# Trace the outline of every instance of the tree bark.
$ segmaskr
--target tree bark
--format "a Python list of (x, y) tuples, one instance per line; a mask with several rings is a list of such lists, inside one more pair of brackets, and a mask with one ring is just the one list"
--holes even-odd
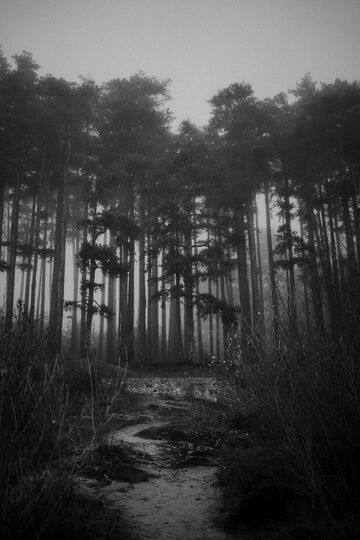
[(284, 202), (285, 232), (288, 258), (289, 282), (288, 298), (289, 308), (289, 312), (290, 336), (297, 336), (297, 316), (296, 299), (295, 276), (294, 268), (293, 245), (291, 221), (289, 190), (289, 182), (287, 176), (284, 179)]
[(308, 196), (306, 203), (306, 217), (308, 225), (308, 237), (309, 251), (311, 275), (311, 281), (312, 299), (314, 308), (315, 322), (316, 328), (320, 334), (324, 335), (324, 327), (322, 305), (320, 283), (318, 270), (314, 236), (315, 238), (315, 227), (313, 210)]
[(0, 183), (0, 262), (2, 258), (3, 233), (4, 211), (5, 201), (5, 183), (1, 182)]
[(165, 266), (165, 251), (163, 248), (162, 253), (162, 265), (161, 288), (161, 293), (162, 291), (161, 300), (161, 356), (162, 362), (165, 362), (167, 358), (167, 322), (166, 315), (167, 317), (167, 312), (166, 308), (167, 304), (165, 293), (166, 287), (165, 274), (164, 270)]
[[(84, 286), (87, 280), (87, 272), (86, 261), (84, 261), (81, 266), (81, 273), (82, 277), (81, 282), (81, 306), (80, 329), (80, 355), (83, 357), (86, 353), (85, 349), (86, 333), (86, 296), (87, 298), (86, 289)], [(86, 243), (88, 238), (88, 228), (87, 224), (88, 216), (88, 209), (89, 203), (87, 197), (84, 203), (84, 213), (83, 218), (85, 223), (82, 230), (82, 239), (83, 243)]]
[[(106, 347), (106, 359), (108, 363), (116, 363), (116, 278), (111, 275), (108, 278), (108, 284), (107, 305), (111, 310), (113, 314), (108, 317), (107, 322)], [(114, 234), (110, 231), (110, 246), (114, 246), (115, 242)], [(104, 320), (103, 316), (101, 320)]]
[(26, 279), (25, 290), (25, 294), (24, 305), (25, 315), (28, 320), (29, 317), (29, 311), (30, 307), (29, 303), (30, 291), (31, 278), (32, 262), (33, 251), (34, 241), (35, 223), (36, 213), (36, 209), (38, 201), (38, 194), (34, 194), (33, 199), (31, 213), (31, 219), (29, 235), (28, 243), (29, 251), (27, 258)]
[(244, 211), (242, 207), (236, 212), (239, 240), (237, 248), (238, 268), (239, 293), (240, 299), (240, 305), (241, 345), (242, 353), (246, 358), (248, 351), (251, 341), (251, 315), (248, 278), (247, 271), (247, 260), (246, 239), (244, 227)]
[[(147, 347), (146, 318), (146, 289), (145, 252), (145, 213), (146, 205), (144, 193), (140, 193), (139, 198), (139, 239), (138, 243), (139, 247), (139, 264), (138, 289), (139, 293), (138, 300), (138, 322), (137, 333), (138, 337), (137, 342), (137, 359), (142, 365), (147, 359)], [(150, 253), (151, 245), (150, 233), (148, 239), (148, 283), (149, 283), (151, 268), (151, 257)]]
[(11, 216), (11, 228), (10, 237), (9, 254), (10, 256), (7, 280), (6, 297), (6, 307), (4, 331), (6, 335), (12, 328), (13, 322), (13, 308), (14, 300), (15, 278), (17, 251), (18, 228), (20, 199), (21, 173), (18, 172), (14, 188), (12, 209)]
[(272, 309), (273, 317), (273, 323), (274, 335), (276, 347), (278, 347), (279, 343), (279, 312), (277, 290), (275, 276), (273, 249), (272, 239), (271, 218), (268, 183), (266, 179), (264, 183), (265, 207), (266, 219), (267, 243), (268, 253), (268, 262), (270, 282), (271, 294)]

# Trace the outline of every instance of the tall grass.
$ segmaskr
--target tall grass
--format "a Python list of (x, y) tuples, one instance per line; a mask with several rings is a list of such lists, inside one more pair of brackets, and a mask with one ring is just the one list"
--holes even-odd
[[(42, 341), (29, 341), (20, 324), (11, 334), (0, 339), (0, 539), (7, 540), (69, 538), (69, 529), (61, 531), (65, 521), (69, 527), (68, 515), (72, 513), (75, 499), (74, 480), (85, 465), (90, 452), (96, 442), (97, 431), (106, 421), (105, 416), (118, 396), (121, 384), (112, 385), (106, 390), (97, 391), (97, 382), (92, 371), (77, 371), (60, 357), (48, 359)], [(102, 416), (98, 410), (100, 406), (104, 409)]]
[[(261, 425), (270, 443), (266, 458), (266, 468), (287, 479), (293, 495), (289, 497), (289, 490), (284, 489), (289, 502), (296, 500), (309, 521), (317, 524), (322, 523), (323, 533), (317, 533), (319, 538), (351, 538), (360, 532), (360, 374), (359, 350), (342, 345), (332, 346), (320, 340), (305, 344), (294, 339), (285, 346), (253, 362), (243, 361), (240, 356), (233, 355), (232, 362), (228, 368), (233, 374), (233, 380), (244, 387), (256, 419), (257, 429)], [(270, 481), (276, 483), (277, 479), (268, 477)], [(240, 484), (242, 474), (240, 470), (238, 477)], [(273, 458), (275, 467), (270, 464)]]

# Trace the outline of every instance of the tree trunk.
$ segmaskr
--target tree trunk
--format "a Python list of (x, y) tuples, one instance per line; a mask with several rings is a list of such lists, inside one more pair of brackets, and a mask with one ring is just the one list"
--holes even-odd
[(315, 322), (316, 328), (323, 336), (324, 332), (324, 328), (321, 296), (320, 281), (318, 271), (316, 253), (314, 237), (315, 237), (315, 228), (313, 211), (310, 200), (307, 197), (306, 204), (306, 217), (308, 225), (308, 237), (309, 251), (311, 275), (311, 281), (312, 299), (314, 308)]
[[(100, 314), (99, 336), (98, 355), (99, 358), (102, 362), (104, 359), (104, 322), (105, 316), (102, 314)], [(101, 300), (101, 305), (105, 304), (105, 296), (106, 277), (104, 272), (102, 272), (102, 279)]]
[[(146, 206), (144, 193), (140, 193), (139, 198), (139, 238), (138, 242), (139, 248), (139, 276), (138, 289), (139, 293), (138, 300), (138, 316), (137, 339), (137, 359), (142, 365), (147, 359), (147, 345), (146, 322), (146, 288), (145, 253), (145, 212)], [(151, 248), (151, 244), (150, 233), (148, 236), (148, 284), (149, 286), (151, 267), (151, 256), (150, 252)], [(149, 355), (151, 358), (151, 351), (149, 347)], [(148, 327), (148, 338), (149, 336), (149, 325)]]
[[(216, 350), (216, 356), (218, 361), (219, 361), (221, 357), (220, 338), (220, 316), (218, 311), (217, 310), (215, 317), (215, 322), (216, 334), (215, 338)], [(215, 290), (216, 298), (219, 299), (220, 293), (219, 281), (220, 277), (217, 277), (216, 280)]]
[[(86, 261), (84, 261), (81, 266), (81, 300), (80, 335), (80, 355), (83, 357), (86, 353), (85, 349), (86, 333), (86, 299), (87, 295), (85, 286), (84, 286), (87, 280), (87, 272)], [(85, 223), (83, 227), (82, 234), (82, 239), (83, 243), (87, 243), (88, 233), (88, 227), (86, 223), (88, 219), (88, 207), (89, 203), (87, 198), (84, 203), (84, 214), (83, 218)]]
[(254, 335), (258, 339), (263, 335), (262, 328), (262, 322), (259, 287), (257, 262), (256, 259), (256, 247), (254, 227), (254, 220), (253, 201), (251, 200), (247, 206), (247, 220), (248, 228), (249, 250), (250, 267), (252, 291), (252, 299), (253, 329)]
[[(46, 289), (46, 257), (45, 252), (42, 257), (41, 266), (41, 299), (40, 312), (39, 331), (39, 335), (43, 336), (45, 324), (45, 311)], [(43, 227), (44, 228), (42, 246), (45, 251), (47, 248), (47, 244), (48, 222), (48, 201), (46, 197), (45, 210), (45, 217)]]
[(28, 320), (29, 317), (29, 308), (30, 286), (31, 280), (32, 260), (34, 241), (35, 224), (36, 212), (36, 208), (38, 201), (38, 194), (34, 194), (33, 199), (31, 213), (31, 219), (29, 235), (28, 242), (29, 252), (27, 258), (26, 280), (25, 291), (24, 305), (25, 315)]
[[(108, 317), (107, 322), (106, 349), (106, 359), (108, 363), (116, 363), (116, 278), (111, 275), (108, 278), (108, 286), (107, 305), (111, 310), (113, 314)], [(115, 242), (114, 234), (110, 231), (110, 246), (114, 246)], [(101, 320), (104, 320), (103, 316)]]
[(20, 171), (17, 175), (13, 195), (13, 200), (11, 216), (11, 227), (9, 251), (10, 256), (7, 280), (6, 297), (6, 306), (4, 332), (7, 334), (11, 330), (13, 322), (13, 308), (14, 300), (15, 278), (17, 251), (18, 225), (19, 218), (20, 196), (21, 176)]
[[(212, 358), (214, 355), (214, 332), (213, 315), (211, 312), (208, 316), (209, 324), (209, 344), (210, 354)], [(208, 293), (211, 298), (212, 295), (212, 280), (210, 274), (210, 270), (209, 268), (208, 287)], [(209, 228), (207, 234), (207, 240), (209, 246), (210, 244), (210, 233)]]
[[(85, 355), (91, 358), (91, 336), (93, 316), (94, 294), (94, 290), (96, 270), (96, 264), (95, 260), (93, 256), (91, 256), (90, 263), (89, 278), (87, 286), (88, 290), (87, 298), (86, 321), (85, 344)], [(93, 249), (96, 244), (96, 224), (95, 224), (97, 208), (97, 202), (95, 193), (93, 193), (92, 213), (93, 217), (93, 221), (91, 233), (91, 245)]]
[(3, 234), (3, 227), (4, 215), (5, 195), (5, 184), (2, 182), (0, 182), (0, 262), (2, 259), (2, 254)]
[(35, 306), (35, 301), (37, 281), (37, 277), (39, 254), (40, 232), (41, 210), (43, 200), (43, 196), (44, 164), (44, 157), (43, 155), (41, 174), (38, 197), (37, 198), (37, 207), (35, 227), (34, 246), (34, 257), (33, 274), (31, 287), (30, 308), (29, 318), (30, 322), (29, 331), (30, 338), (33, 338), (34, 328)]
[(354, 186), (352, 186), (352, 194), (351, 198), (353, 215), (354, 219), (354, 226), (356, 242), (357, 258), (357, 260), (358, 270), (360, 266), (360, 212), (358, 200)]
[(339, 316), (337, 311), (334, 287), (334, 279), (331, 264), (331, 259), (329, 242), (327, 230), (326, 219), (322, 190), (322, 185), (320, 184), (318, 188), (320, 206), (319, 221), (323, 247), (323, 259), (324, 269), (323, 271), (325, 279), (326, 289), (328, 302), (331, 336), (337, 341), (339, 334), (340, 327), (339, 322)]
[(335, 305), (336, 303), (337, 320), (339, 335), (342, 335), (343, 327), (343, 313), (342, 300), (340, 290), (339, 273), (338, 260), (338, 256), (336, 246), (336, 236), (334, 228), (333, 208), (332, 201), (329, 200), (328, 205), (329, 226), (331, 251), (332, 271), (334, 287)]
[[(308, 283), (308, 271), (307, 264), (303, 263), (303, 278), (304, 300), (304, 306), (307, 336), (309, 336), (311, 331), (310, 316), (309, 304)], [(304, 232), (304, 226), (302, 217), (301, 212), (299, 218), (300, 231), (300, 235), (302, 243), (301, 254), (302, 252), (302, 257), (305, 261), (305, 253), (304, 244), (305, 246), (304, 237), (305, 237)]]
[[(196, 311), (196, 322), (197, 334), (198, 356), (198, 361), (202, 366), (204, 362), (203, 348), (202, 331), (202, 324), (201, 315), (197, 304)], [(196, 297), (199, 298), (200, 293), (199, 276), (198, 274), (199, 272), (197, 256), (198, 255), (197, 248), (197, 234), (195, 229), (193, 234), (194, 250), (195, 263), (194, 270), (195, 287)]]
[(191, 232), (190, 217), (187, 226), (184, 239), (185, 245), (185, 258), (184, 281), (185, 294), (184, 301), (185, 301), (184, 308), (184, 328), (185, 360), (188, 364), (192, 364), (194, 360), (194, 331), (193, 308), (193, 281), (192, 258)]
[(133, 362), (135, 358), (134, 357), (134, 290), (135, 268), (135, 243), (134, 238), (130, 238), (129, 259), (129, 267), (128, 290), (127, 313), (126, 321), (127, 323), (126, 335), (127, 351), (127, 356), (128, 362)]
[(162, 362), (165, 362), (167, 358), (167, 318), (166, 320), (167, 312), (166, 307), (167, 303), (165, 293), (166, 288), (165, 273), (164, 269), (165, 267), (165, 251), (163, 248), (162, 253), (162, 266), (161, 289), (162, 294), (161, 299), (161, 356)]
[(244, 226), (244, 210), (242, 208), (236, 212), (237, 223), (239, 236), (239, 240), (237, 248), (238, 268), (239, 293), (240, 299), (240, 305), (241, 313), (240, 311), (241, 331), (241, 346), (243, 354), (246, 358), (251, 340), (251, 315), (248, 278), (247, 271), (247, 259), (246, 240)]
[[(78, 306), (79, 272), (79, 268), (76, 259), (78, 255), (80, 247), (80, 232), (76, 227), (73, 233), (74, 235), (72, 245), (73, 243), (73, 300), (75, 304), (72, 308), (71, 335), (71, 342), (70, 346), (71, 354), (75, 355), (78, 354)], [(79, 216), (77, 212), (77, 221), (79, 220)]]
[(279, 312), (277, 290), (276, 285), (274, 264), (273, 251), (272, 238), (271, 219), (268, 184), (266, 179), (264, 182), (265, 207), (266, 219), (267, 243), (268, 253), (268, 262), (270, 282), (273, 319), (274, 336), (276, 347), (278, 347), (279, 343)]
[(175, 285), (177, 293), (175, 299), (175, 317), (176, 325), (177, 347), (177, 361), (183, 364), (184, 360), (184, 351), (182, 337), (181, 309), (181, 301), (179, 292), (180, 290), (180, 278), (179, 274), (175, 274)]
[(175, 280), (172, 275), (169, 280), (170, 294), (169, 324), (168, 354), (168, 359), (171, 363), (177, 360), (177, 341), (176, 324), (176, 307), (175, 290), (174, 292), (175, 284)]
[(284, 200), (286, 241), (288, 257), (289, 279), (289, 289), (288, 293), (289, 309), (290, 336), (297, 336), (297, 317), (296, 300), (295, 277), (294, 267), (293, 246), (290, 205), (289, 192), (289, 182), (287, 176), (284, 179)]
[[(127, 346), (126, 337), (127, 327), (128, 299), (127, 295), (128, 283), (128, 274), (124, 274), (120, 276), (119, 289), (119, 305), (118, 328), (118, 356), (120, 360), (121, 365), (124, 365), (127, 361)], [(128, 253), (127, 248), (123, 245), (119, 248), (120, 254), (119, 258), (122, 264), (128, 264)]]
[(264, 297), (263, 278), (262, 261), (261, 250), (260, 235), (258, 213), (258, 209), (256, 201), (256, 197), (254, 196), (255, 217), (256, 231), (257, 260), (258, 280), (259, 286), (259, 290), (260, 310), (262, 315), (263, 331), (265, 331), (264, 324)]
[(62, 322), (63, 316), (64, 281), (65, 261), (66, 234), (67, 222), (67, 205), (68, 191), (69, 173), (68, 169), (70, 154), (70, 133), (68, 133), (67, 148), (67, 153), (63, 167), (63, 172), (59, 181), (56, 217), (55, 244), (55, 249), (53, 267), (52, 286), (50, 304), (48, 347), (50, 354), (55, 354), (61, 351)]
[(150, 240), (149, 251), (148, 278), (148, 359), (157, 362), (159, 358), (159, 323), (158, 316), (159, 318), (157, 297), (158, 287), (158, 263), (156, 250), (153, 248), (155, 239), (154, 237), (149, 239)]

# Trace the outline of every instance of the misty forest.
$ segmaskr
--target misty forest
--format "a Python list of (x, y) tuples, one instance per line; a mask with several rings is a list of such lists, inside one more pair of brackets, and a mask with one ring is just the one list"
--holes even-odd
[[(49, 75), (39, 76), (39, 67), (30, 53), (22, 52), (10, 63), (0, 56), (0, 342), (1, 522), (2, 538), (131, 538), (136, 528), (125, 509), (104, 519), (93, 495), (83, 494), (83, 477), (121, 482), (132, 470), (130, 484), (155, 483), (145, 465), (131, 462), (136, 447), (104, 444), (106, 433), (125, 430), (128, 423), (162, 401), (169, 404), (162, 420), (167, 432), (149, 432), (143, 440), (170, 439), (174, 456), (187, 441), (187, 460), (206, 459), (199, 471), (214, 471), (219, 491), (217, 505), (218, 522), (211, 531), (195, 527), (190, 540), (218, 538), (357, 538), (360, 533), (360, 427), (360, 278), (360, 83), (337, 79), (331, 84), (316, 83), (308, 73), (290, 92), (259, 100), (248, 82), (236, 82), (208, 97), (211, 108), (208, 124), (201, 128), (185, 119), (174, 132), (168, 81), (161, 81), (140, 72), (127, 79), (119, 78), (100, 85), (88, 77), (76, 83)], [(170, 405), (186, 385), (182, 399), (188, 408), (181, 418)], [(139, 525), (137, 538), (177, 538), (163, 533), (147, 537)], [(92, 524), (85, 526), (80, 517), (91, 508)], [(156, 393), (157, 403), (147, 402)], [(138, 479), (138, 471), (150, 477)]]

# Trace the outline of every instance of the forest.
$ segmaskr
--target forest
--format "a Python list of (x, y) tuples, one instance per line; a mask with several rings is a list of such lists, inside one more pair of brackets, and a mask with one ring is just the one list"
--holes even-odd
[(15, 313), (27, 327), (27, 340), (47, 335), (49, 351), (85, 355), (87, 351), (108, 362), (176, 362), (199, 363), (229, 355), (234, 346), (243, 357), (258, 355), (291, 338), (316, 339), (350, 343), (356, 338), (359, 320), (360, 217), (359, 213), (360, 83), (337, 80), (332, 84), (317, 85), (308, 74), (299, 82), (289, 103), (286, 94), (259, 101), (248, 83), (234, 83), (210, 98), (211, 116), (203, 130), (185, 120), (176, 134), (172, 130), (167, 81), (159, 81), (142, 73), (100, 85), (87, 78), (76, 84), (48, 75), (40, 77), (31, 53), (16, 55), (13, 69), (2, 56), (0, 76), (1, 138), (1, 177), (0, 200), (2, 295), (2, 333), (11, 332)]
[[(174, 132), (168, 80), (158, 80), (141, 72), (98, 85), (90, 76), (74, 82), (39, 73), (40, 67), (27, 51), (14, 55), (12, 63), (0, 54), (0, 408), (0, 536), (5, 540), (83, 538), (133, 538), (104, 530), (109, 518), (101, 503), (85, 500), (78, 488), (87, 474), (102, 489), (113, 481), (155, 482), (153, 473), (131, 468), (138, 460), (138, 448), (108, 443), (115, 426), (133, 442), (126, 429), (138, 425), (155, 439), (165, 432), (168, 455), (158, 454), (158, 460), (177, 460), (180, 448), (194, 458), (213, 463), (222, 495), (221, 518), (233, 535), (225, 538), (344, 540), (360, 537), (360, 463), (360, 363), (360, 82), (336, 79), (333, 83), (317, 83), (306, 73), (293, 90), (265, 99), (258, 99), (249, 82), (236, 82), (209, 97), (210, 115), (207, 125), (201, 128), (185, 119)], [(190, 393), (160, 416), (160, 397), (146, 409), (146, 397), (132, 396), (126, 381), (146, 368), (151, 373), (182, 373), (184, 386), (200, 374), (203, 384), (218, 384), (217, 405)], [(136, 491), (121, 487), (117, 496), (129, 501)], [(191, 540), (211, 538), (194, 532)], [(100, 533), (93, 525), (100, 513)], [(187, 464), (175, 474), (188, 474)], [(170, 497), (174, 485), (165, 482)], [(147, 504), (140, 491), (140, 508)]]

